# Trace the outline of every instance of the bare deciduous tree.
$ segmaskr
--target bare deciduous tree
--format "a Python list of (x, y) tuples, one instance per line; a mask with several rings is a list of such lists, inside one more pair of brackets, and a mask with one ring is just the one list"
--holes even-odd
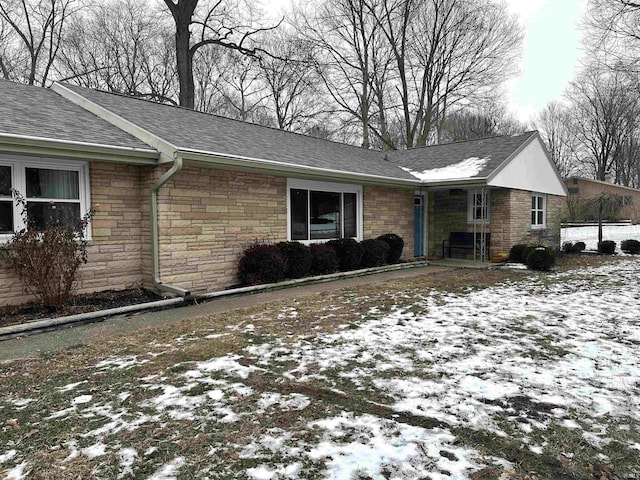
[(538, 115), (535, 121), (535, 125), (542, 137), (549, 153), (560, 174), (564, 179), (577, 172), (577, 156), (578, 152), (576, 135), (572, 126), (572, 116), (570, 108), (556, 101), (547, 104)]
[(307, 128), (310, 120), (320, 121), (319, 117), (322, 112), (322, 106), (318, 98), (319, 79), (310, 47), (305, 41), (288, 33), (272, 36), (265, 44), (267, 49), (276, 56), (265, 56), (257, 61), (258, 77), (264, 85), (267, 95), (265, 99), (266, 108), (274, 115), (277, 127), (284, 130), (301, 131)]
[(70, 24), (59, 58), (58, 67), (59, 76), (89, 88), (101, 89), (176, 104), (175, 98), (176, 88), (173, 50), (170, 46), (170, 29), (162, 17), (146, 1), (128, 0), (111, 0), (94, 5)]
[[(198, 8), (199, 0), (163, 0), (171, 14), (175, 24), (175, 45), (177, 72), (179, 83), (179, 105), (189, 108), (194, 108), (195, 102), (195, 88), (193, 70), (193, 62), (196, 52), (206, 46), (216, 46), (234, 50), (242, 54), (252, 56), (264, 50), (253, 44), (254, 37), (262, 32), (270, 30), (278, 25), (265, 28), (248, 26), (240, 13), (238, 1), (229, 0), (214, 0), (206, 2)], [(249, 2), (243, 4), (245, 11), (251, 11)]]
[(585, 20), (586, 27), (592, 34), (588, 37), (586, 43), (599, 62), (612, 68), (637, 70), (640, 65), (640, 1), (630, 0), (591, 0)]
[[(78, 0), (3, 0), (0, 4), (0, 23), (4, 24), (0, 29), (6, 35), (3, 40), (11, 42), (2, 46), (2, 66), (3, 75), (11, 79), (32, 85), (37, 83), (43, 86), (47, 84), (49, 74), (58, 54), (68, 18), (73, 15), (81, 5)], [(14, 62), (9, 61), (9, 57), (18, 57), (21, 61), (20, 67)], [(7, 36), (7, 29), (13, 30), (14, 36)], [(11, 72), (8, 65), (12, 65)]]

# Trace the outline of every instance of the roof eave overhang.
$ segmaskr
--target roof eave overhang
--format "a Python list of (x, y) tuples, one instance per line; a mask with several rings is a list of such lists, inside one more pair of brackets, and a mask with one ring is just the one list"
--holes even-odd
[(55, 82), (52, 86), (51, 89), (66, 99), (90, 112), (120, 129), (137, 138), (159, 152), (159, 163), (173, 162), (177, 147), (155, 134), (124, 118), (116, 114), (104, 107), (88, 99), (59, 83)]
[(203, 166), (239, 170), (254, 171), (291, 177), (322, 179), (346, 182), (357, 182), (365, 184), (371, 184), (410, 188), (421, 187), (421, 182), (416, 179), (406, 179), (377, 175), (292, 164), (270, 160), (239, 156), (221, 153), (181, 148), (176, 154), (189, 163), (195, 163)]
[(103, 161), (143, 165), (154, 165), (158, 164), (159, 153), (151, 149), (142, 149), (63, 140), (29, 136), (0, 133), (0, 151), (15, 154), (59, 157), (95, 161)]
[(479, 187), (487, 185), (487, 178), (472, 177), (474, 178), (455, 179), (436, 181), (422, 181), (420, 185), (429, 189), (434, 188), (444, 188), (467, 187)]

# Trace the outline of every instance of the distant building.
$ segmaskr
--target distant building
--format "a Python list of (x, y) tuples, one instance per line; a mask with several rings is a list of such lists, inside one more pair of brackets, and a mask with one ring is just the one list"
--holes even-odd
[(616, 196), (619, 200), (614, 208), (608, 208), (605, 216), (607, 220), (630, 220), (635, 224), (640, 223), (640, 190), (615, 184), (610, 182), (576, 177), (569, 177), (565, 181), (569, 195), (568, 200), (571, 220), (597, 220), (597, 211), (595, 207), (595, 200), (605, 194)]

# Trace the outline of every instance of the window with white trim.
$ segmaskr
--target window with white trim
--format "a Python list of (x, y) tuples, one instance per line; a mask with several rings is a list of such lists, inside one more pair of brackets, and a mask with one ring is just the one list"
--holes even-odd
[(362, 186), (335, 183), (298, 180), (288, 180), (288, 220), (289, 240), (304, 242), (323, 241), (340, 238), (360, 238), (362, 209), (361, 205), (362, 191)]
[(531, 224), (532, 228), (544, 228), (546, 224), (546, 195), (538, 194), (532, 194), (531, 211)]
[(490, 202), (489, 201), (489, 190), (482, 191), (479, 187), (478, 189), (470, 189), (468, 192), (468, 223), (475, 223), (488, 222), (490, 218), (489, 209)]
[(7, 240), (12, 233), (25, 228), (23, 213), (12, 197), (12, 189), (17, 190), (25, 199), (28, 214), (36, 228), (40, 230), (58, 222), (70, 228), (75, 226), (89, 207), (89, 192), (88, 167), (86, 162), (78, 162), (53, 160), (39, 161), (16, 158), (0, 158), (0, 240)]

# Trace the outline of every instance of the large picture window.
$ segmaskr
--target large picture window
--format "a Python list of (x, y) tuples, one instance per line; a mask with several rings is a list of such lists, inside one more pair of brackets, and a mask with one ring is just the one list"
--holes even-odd
[(34, 161), (18, 159), (0, 159), (0, 239), (7, 239), (12, 233), (25, 227), (20, 208), (13, 200), (11, 190), (16, 189), (26, 200), (28, 214), (37, 229), (44, 229), (59, 222), (70, 228), (74, 227), (88, 208), (89, 202), (88, 181), (87, 177), (88, 169), (86, 162)]
[(319, 241), (340, 238), (359, 238), (360, 226), (360, 211), (359, 200), (361, 196), (361, 187), (356, 185), (346, 185), (323, 182), (289, 180), (289, 239), (297, 241)]

